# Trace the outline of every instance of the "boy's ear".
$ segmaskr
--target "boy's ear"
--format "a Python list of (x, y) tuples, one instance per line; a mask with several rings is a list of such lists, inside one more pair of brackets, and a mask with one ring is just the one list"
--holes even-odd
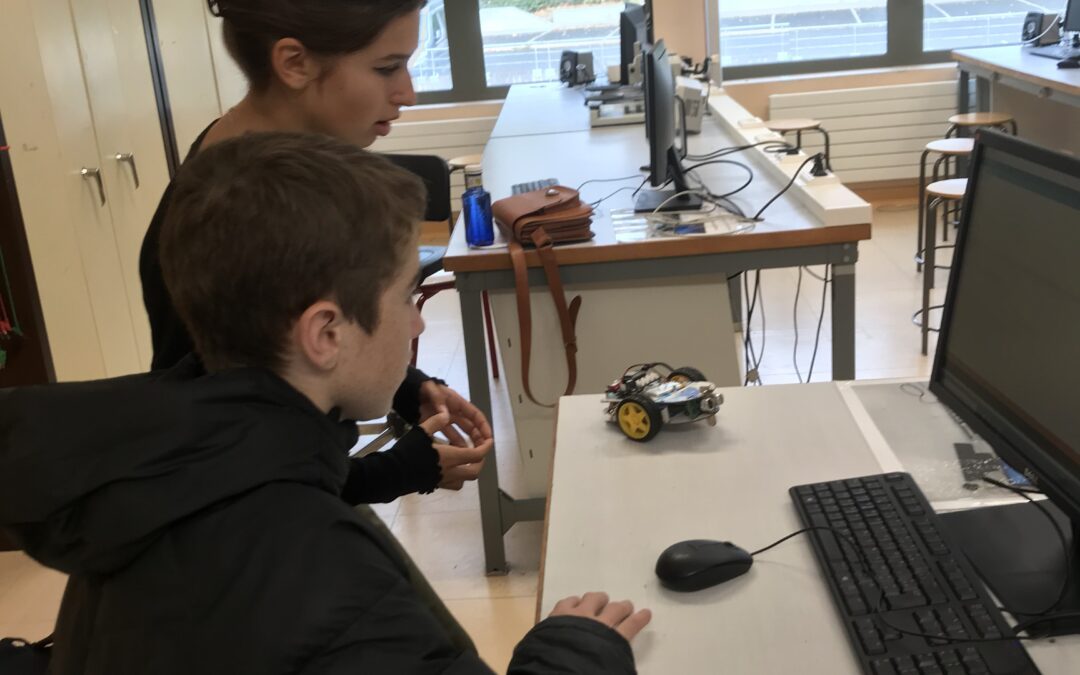
[(315, 369), (328, 372), (337, 366), (344, 340), (343, 327), (349, 323), (339, 305), (329, 300), (321, 300), (314, 303), (303, 312), (295, 324), (293, 332), (295, 341), (294, 345), (297, 355), (302, 357)]
[(322, 67), (319, 61), (298, 39), (287, 37), (275, 42), (271, 48), (271, 64), (274, 72), (279, 80), (290, 90), (300, 91), (319, 77)]

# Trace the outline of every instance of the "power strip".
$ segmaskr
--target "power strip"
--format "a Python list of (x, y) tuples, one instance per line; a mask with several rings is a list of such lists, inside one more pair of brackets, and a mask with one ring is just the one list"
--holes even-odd
[[(807, 165), (788, 192), (813, 214), (820, 221), (829, 226), (864, 224), (871, 223), (872, 207), (849, 189), (834, 175), (815, 177), (810, 174), (810, 165)], [(749, 145), (769, 140), (785, 141), (781, 135), (766, 128), (762, 119), (751, 114), (720, 87), (713, 86), (709, 99), (709, 106), (715, 119), (737, 142)], [(811, 156), (801, 151), (795, 154), (770, 153), (759, 146), (747, 151), (752, 163), (782, 185), (787, 185), (798, 168)]]

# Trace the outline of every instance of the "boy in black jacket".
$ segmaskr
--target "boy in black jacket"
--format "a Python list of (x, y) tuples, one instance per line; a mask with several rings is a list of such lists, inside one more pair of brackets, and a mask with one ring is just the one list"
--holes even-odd
[[(347, 452), (357, 440), (354, 421), (384, 415), (406, 371), (410, 342), (424, 327), (411, 299), (419, 269), (415, 252), (424, 191), (419, 180), (376, 156), (331, 139), (293, 134), (259, 134), (229, 140), (208, 148), (183, 167), (162, 236), (162, 263), (170, 292), (206, 366), (190, 358), (167, 372), (111, 380), (0, 392), (0, 519), (33, 558), (71, 575), (58, 621), (52, 673), (86, 673), (490, 673), (474, 652), (452, 637), (459, 626), (424, 601), (389, 535), (358, 516), (341, 498), (349, 474)], [(510, 673), (634, 673), (629, 641), (650, 621), (649, 612), (591, 593), (564, 600), (520, 642), (510, 667)], [(431, 436), (451, 423), (445, 410), (415, 428), (413, 442), (431, 443)]]

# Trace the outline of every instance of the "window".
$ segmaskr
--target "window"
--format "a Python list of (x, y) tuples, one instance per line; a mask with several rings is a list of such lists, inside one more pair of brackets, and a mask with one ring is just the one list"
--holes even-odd
[(487, 85), (491, 87), (520, 83), (558, 80), (561, 54), (564, 50), (592, 52), (594, 60), (594, 70), (601, 78), (609, 65), (618, 65), (620, 60), (619, 16), (625, 3), (615, 0), (479, 0), (479, 14)]
[[(950, 49), (1018, 43), (1023, 19), (1027, 11), (1058, 12), (1066, 0), (705, 0), (709, 53), (720, 52), (724, 79), (772, 77), (842, 70), (891, 67), (950, 62)], [(619, 15), (625, 3), (618, 0), (430, 0), (422, 16), (420, 48), (410, 63), (423, 104), (502, 98), (511, 84), (558, 80), (561, 52), (567, 50), (592, 52), (596, 75), (602, 79), (608, 66), (619, 63)], [(652, 0), (658, 13), (677, 11), (671, 0)], [(677, 19), (670, 15), (660, 21), (662, 27)]]
[(933, 51), (969, 47), (1014, 44), (1018, 42), (1024, 18), (1028, 12), (1037, 11), (1048, 13), (1060, 11), (1062, 3), (1057, 0), (934, 0), (924, 2), (923, 32), (924, 36), (924, 50)]
[(451, 73), (449, 45), (448, 41), (444, 0), (431, 0), (421, 11), (418, 47), (409, 62), (409, 68), (417, 92), (441, 91), (453, 89), (453, 81)]
[(883, 54), (887, 47), (887, 0), (851, 0), (836, 2), (808, 2), (804, 0), (719, 0), (721, 62), (725, 68), (760, 64), (856, 57)]

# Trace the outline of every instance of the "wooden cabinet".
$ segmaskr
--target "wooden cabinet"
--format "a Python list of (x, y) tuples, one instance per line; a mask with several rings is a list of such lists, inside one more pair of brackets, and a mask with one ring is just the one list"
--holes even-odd
[(147, 226), (169, 176), (151, 76), (139, 3), (133, 0), (4, 0), (4, 19), (0, 23), (0, 107), (3, 111), (16, 183), (56, 373), (58, 380), (77, 380), (119, 375), (147, 370), (151, 356), (149, 326), (143, 306), (138, 271), (139, 250)]

